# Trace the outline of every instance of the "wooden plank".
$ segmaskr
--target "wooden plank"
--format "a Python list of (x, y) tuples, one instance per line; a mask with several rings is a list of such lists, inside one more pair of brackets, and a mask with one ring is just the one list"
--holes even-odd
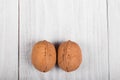
[[(108, 80), (108, 48), (107, 29), (106, 8), (106, 1), (104, 0), (20, 0), (20, 6), (21, 10), (20, 17), (21, 15), (20, 26), (20, 76), (20, 80), (71, 80)], [(62, 70), (58, 67), (54, 67), (50, 72), (44, 73), (38, 71), (32, 66), (31, 61), (31, 51), (32, 47), (35, 43), (36, 42), (45, 39), (53, 43), (57, 46), (60, 42), (70, 39), (76, 42), (81, 46), (83, 55), (83, 61), (79, 69), (73, 72), (69, 73), (67, 73)]]
[(18, 78), (18, 10), (17, 6), (18, 6), (17, 0), (0, 0), (0, 80), (17, 80)]
[(119, 80), (120, 78), (120, 0), (108, 0), (108, 11), (109, 15), (108, 13), (109, 19), (109, 53), (110, 59), (109, 57), (110, 61), (110, 80)]

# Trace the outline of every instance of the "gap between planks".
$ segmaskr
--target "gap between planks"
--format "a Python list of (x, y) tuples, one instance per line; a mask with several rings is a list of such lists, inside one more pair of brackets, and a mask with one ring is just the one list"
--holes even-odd
[(108, 8), (108, 0), (106, 0), (106, 14), (107, 26), (107, 40), (108, 44), (107, 42), (108, 46), (108, 80), (110, 80), (110, 59), (109, 46), (109, 15), (108, 11), (109, 13)]
[(21, 78), (19, 77), (20, 75), (20, 0), (18, 0), (18, 80)]

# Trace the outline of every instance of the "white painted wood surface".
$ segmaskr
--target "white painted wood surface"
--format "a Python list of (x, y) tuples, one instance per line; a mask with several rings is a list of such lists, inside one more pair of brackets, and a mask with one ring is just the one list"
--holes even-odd
[(0, 80), (17, 80), (18, 78), (18, 12), (17, 12), (18, 10), (17, 5), (18, 7), (17, 2), (17, 0), (0, 0)]
[[(20, 29), (20, 80), (71, 80), (108, 80), (108, 47), (107, 30), (106, 1), (104, 0), (20, 0)], [(38, 71), (32, 66), (31, 61), (31, 50), (34, 43), (40, 40), (44, 40), (45, 39), (53, 43), (59, 43), (61, 42), (69, 39), (75, 41), (81, 46), (83, 55), (83, 61), (79, 69), (73, 72), (69, 73), (64, 72), (64, 71), (57, 67), (55, 67), (50, 71), (47, 73), (42, 73)]]
[(109, 0), (108, 5), (108, 9), (109, 13), (108, 11), (109, 15), (109, 50), (110, 62), (109, 60), (110, 64), (110, 79), (113, 80), (120, 80), (120, 0)]
[[(20, 11), (18, 11), (18, 0), (0, 0), (0, 80), (18, 80), (16, 79), (23, 80), (119, 80), (120, 78), (120, 36), (119, 38), (120, 30), (120, 1), (118, 0), (19, 0), (20, 7)], [(63, 41), (68, 40), (72, 40), (76, 42), (80, 45), (82, 49), (83, 61), (81, 65), (77, 70), (70, 73), (65, 72), (62, 70), (57, 66), (56, 66), (50, 71), (46, 73), (43, 73), (38, 71), (32, 66), (31, 61), (31, 50), (33, 45), (37, 42), (45, 39), (53, 43), (57, 47)], [(18, 19), (20, 20), (20, 24), (18, 24)], [(18, 34), (18, 31), (20, 31), (20, 34)], [(20, 14), (18, 17), (18, 13)], [(19, 43), (18, 41), (19, 38)], [(19, 61), (18, 59), (19, 56)]]

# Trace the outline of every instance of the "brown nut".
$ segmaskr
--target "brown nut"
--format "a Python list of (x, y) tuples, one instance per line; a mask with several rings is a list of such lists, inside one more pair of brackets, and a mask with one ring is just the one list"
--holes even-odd
[(60, 46), (58, 50), (58, 63), (59, 67), (68, 72), (76, 70), (80, 65), (82, 61), (82, 55), (81, 50), (77, 43), (73, 42), (69, 40), (70, 41), (63, 42)]
[(32, 63), (36, 69), (42, 72), (46, 72), (53, 68), (56, 62), (56, 51), (54, 45), (49, 42), (44, 40), (45, 41), (41, 41), (35, 44), (32, 50)]

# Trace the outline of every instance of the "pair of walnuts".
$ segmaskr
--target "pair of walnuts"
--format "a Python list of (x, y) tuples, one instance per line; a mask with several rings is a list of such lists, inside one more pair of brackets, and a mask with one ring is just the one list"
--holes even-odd
[[(32, 50), (32, 63), (36, 69), (43, 72), (47, 72), (48, 71), (54, 67), (56, 63), (56, 52), (55, 48), (53, 44), (45, 40), (44, 41), (40, 41), (34, 45), (33, 49)], [(58, 59), (57, 59), (59, 67), (63, 69), (63, 70), (68, 72), (76, 70), (80, 65), (82, 61), (82, 57), (81, 50), (77, 43), (74, 42), (69, 40), (70, 41), (68, 41), (61, 43), (58, 49)]]

